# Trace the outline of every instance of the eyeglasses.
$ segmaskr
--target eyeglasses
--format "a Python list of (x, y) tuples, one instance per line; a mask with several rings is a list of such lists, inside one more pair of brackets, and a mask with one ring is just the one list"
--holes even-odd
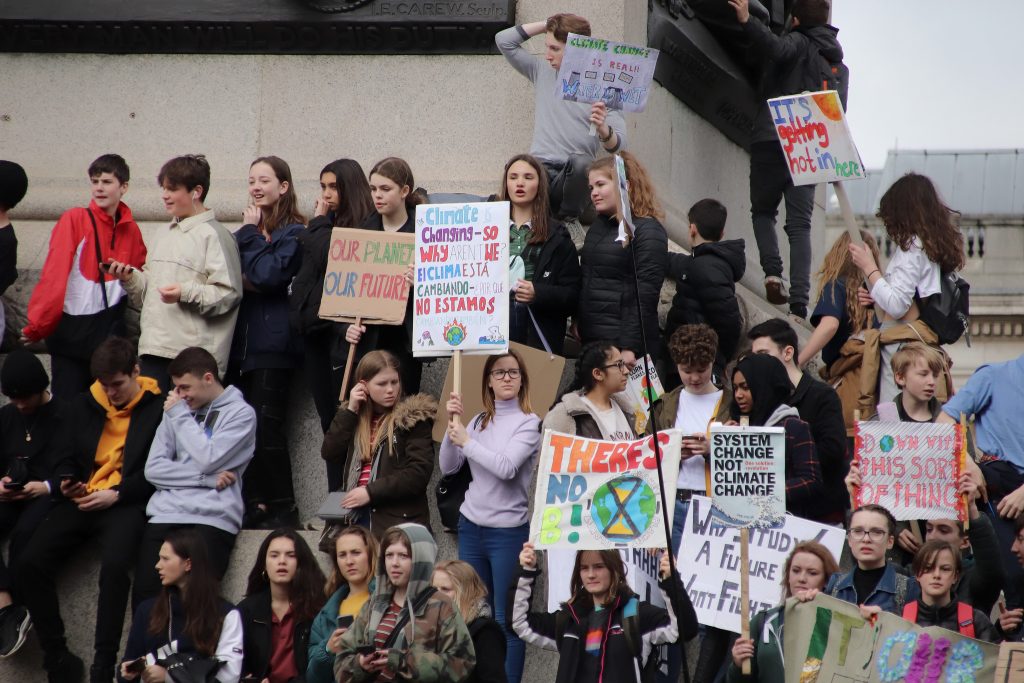
[(624, 360), (620, 359), (619, 361), (601, 367), (604, 369), (608, 369), (613, 367), (617, 367), (620, 371), (625, 372), (627, 368), (627, 364)]
[(885, 529), (876, 528), (868, 529), (858, 527), (849, 529), (848, 534), (849, 538), (855, 541), (862, 541), (866, 536), (873, 542), (877, 542), (882, 540), (888, 536), (889, 532)]
[(507, 377), (511, 379), (519, 379), (521, 374), (519, 369), (497, 369), (490, 372), (491, 377), (496, 380), (502, 380)]

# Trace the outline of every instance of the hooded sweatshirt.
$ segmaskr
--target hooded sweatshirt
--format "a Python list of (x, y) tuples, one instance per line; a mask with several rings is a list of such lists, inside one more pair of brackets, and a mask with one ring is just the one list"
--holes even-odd
[[(244, 509), (241, 487), (242, 476), (254, 453), (256, 425), (255, 412), (235, 386), (228, 386), (217, 398), (192, 413), (184, 401), (180, 401), (166, 411), (154, 438), (145, 469), (145, 477), (156, 489), (147, 506), (147, 514), (151, 523), (172, 524), (200, 524), (215, 527), (236, 535), (240, 530)], [(219, 491), (216, 487), (219, 473), (232, 470), (238, 477), (235, 483)]]
[(140, 375), (137, 380), (141, 390), (121, 408), (115, 407), (110, 401), (101, 384), (97, 381), (91, 385), (90, 392), (93, 398), (105, 411), (106, 418), (96, 451), (93, 469), (86, 487), (89, 493), (116, 487), (121, 483), (124, 451), (133, 411), (147, 392), (155, 394), (161, 393), (156, 380)]
[[(436, 545), (428, 530), (420, 524), (402, 524), (392, 528), (400, 529), (410, 541), (412, 565), (405, 601), (398, 616), (398, 621), (389, 641), (388, 669), (395, 673), (395, 680), (413, 680), (425, 683), (457, 683), (467, 677), (475, 665), (476, 659), (471, 637), (459, 612), (448, 597), (432, 588), (431, 582), (437, 551)], [(377, 628), (391, 603), (395, 588), (389, 577), (383, 556), (387, 549), (382, 546), (376, 573), (374, 594), (342, 638), (341, 649), (334, 666), (335, 678), (339, 683), (371, 681), (377, 677), (361, 668), (356, 648), (361, 645), (373, 643)]]

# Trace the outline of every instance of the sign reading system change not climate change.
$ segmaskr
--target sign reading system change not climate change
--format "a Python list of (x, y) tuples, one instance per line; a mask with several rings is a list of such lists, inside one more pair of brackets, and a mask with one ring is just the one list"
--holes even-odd
[(785, 430), (780, 427), (742, 427), (713, 425), (711, 429), (710, 462), (711, 495), (713, 503), (712, 518), (716, 524), (737, 528), (770, 527), (780, 524), (785, 516)]

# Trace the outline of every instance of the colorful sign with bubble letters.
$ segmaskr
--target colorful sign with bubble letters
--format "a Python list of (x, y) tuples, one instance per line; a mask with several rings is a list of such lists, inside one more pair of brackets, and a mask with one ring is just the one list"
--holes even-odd
[(881, 505), (891, 511), (897, 520), (958, 519), (962, 521), (966, 518), (963, 498), (958, 493), (957, 483), (963, 466), (963, 442), (959, 425), (898, 422), (857, 422), (855, 434), (856, 457), (861, 475), (861, 484), (856, 493), (856, 506), (871, 503)]
[[(668, 548), (664, 523), (665, 505), (661, 499), (653, 436), (630, 442), (607, 441), (578, 437), (549, 430), (545, 432), (542, 442), (534, 507), (530, 528), (530, 539), (538, 549), (569, 548), (580, 550), (623, 548)], [(663, 475), (666, 482), (674, 482), (678, 475), (681, 435), (675, 430), (659, 433)], [(670, 500), (669, 510), (670, 516), (675, 504)]]
[[(714, 524), (712, 520), (711, 499), (701, 496), (694, 496), (688, 509), (677, 564), (684, 585), (697, 613), (698, 620), (701, 624), (740, 633), (741, 542), (739, 530)], [(782, 527), (776, 529), (754, 528), (749, 530), (749, 562), (750, 615), (779, 604), (783, 569), (787, 557), (797, 543), (807, 540), (815, 540), (825, 545), (836, 558), (840, 557), (845, 540), (844, 530), (786, 514)]]
[(767, 104), (795, 186), (866, 178), (864, 165), (856, 148), (837, 91), (823, 91), (768, 99)]
[(405, 277), (408, 266), (413, 263), (414, 235), (336, 227), (332, 232), (324, 281), (319, 317), (340, 322), (354, 322), (357, 317), (369, 324), (383, 324), (398, 325), (404, 321), (410, 289)]
[(419, 205), (416, 210), (414, 328), (413, 354), (417, 357), (447, 356), (458, 350), (469, 353), (494, 354), (506, 351), (508, 347), (509, 321), (509, 202), (483, 202), (483, 203)]
[(557, 78), (557, 96), (564, 100), (585, 103), (604, 101), (608, 109), (632, 112), (641, 112), (645, 109), (650, 90), (659, 53), (656, 49), (569, 33)]
[(710, 480), (713, 505), (712, 516), (714, 523), (735, 528), (774, 527), (782, 523), (785, 515), (785, 430), (780, 427), (744, 427), (715, 424), (710, 429)]

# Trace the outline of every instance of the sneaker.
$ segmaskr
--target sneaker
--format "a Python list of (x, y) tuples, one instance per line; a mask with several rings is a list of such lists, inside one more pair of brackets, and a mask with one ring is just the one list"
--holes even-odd
[(47, 679), (49, 683), (81, 683), (85, 672), (84, 664), (82, 660), (69, 651), (65, 650), (57, 655), (46, 657), (45, 667), (47, 672)]
[(768, 302), (774, 305), (782, 305), (788, 303), (788, 295), (783, 280), (778, 276), (767, 276), (764, 280), (764, 284), (766, 292), (766, 298)]
[(790, 315), (799, 319), (806, 320), (807, 316), (807, 306), (802, 304), (790, 304)]
[(98, 665), (94, 663), (90, 668), (89, 673), (89, 683), (113, 683), (115, 676), (115, 665)]
[(284, 528), (296, 530), (301, 528), (299, 520), (297, 508), (290, 504), (278, 507), (279, 506), (272, 507), (266, 518), (263, 521), (263, 529), (270, 530), (274, 530)]
[(5, 659), (16, 653), (24, 644), (28, 632), (33, 626), (27, 609), (23, 606), (14, 604), (0, 610), (0, 659)]

